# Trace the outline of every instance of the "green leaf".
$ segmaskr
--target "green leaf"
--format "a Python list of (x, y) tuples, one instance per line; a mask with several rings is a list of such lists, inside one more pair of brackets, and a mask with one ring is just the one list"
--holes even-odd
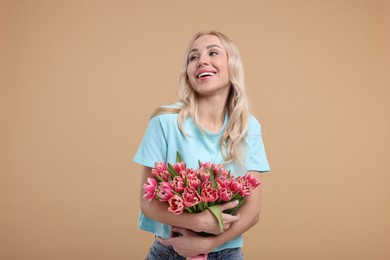
[(180, 193), (173, 190), (172, 189), (172, 193), (173, 193), (178, 196), (181, 197), (183, 196), (180, 194)]
[(237, 199), (242, 199), (242, 198), (239, 193), (240, 192), (235, 192), (232, 196), (231, 200), (229, 201), (233, 201)]
[(197, 205), (199, 212), (202, 212), (205, 208), (204, 207), (205, 203), (203, 202), (201, 202)]
[(210, 180), (212, 185), (212, 189), (216, 189), (218, 186), (214, 176), (212, 168), (209, 170), (210, 176)]
[(219, 206), (217, 205), (213, 205), (215, 206), (208, 207), (208, 210), (210, 210), (216, 218), (217, 220), (221, 231), (223, 231), (223, 226), (222, 213)]
[(194, 213), (192, 209), (189, 207), (185, 207), (185, 210), (189, 213)]
[(167, 167), (170, 174), (171, 175), (174, 177), (176, 176), (180, 176), (179, 175), (176, 170), (175, 170), (171, 164), (168, 164), (168, 167)]
[(161, 182), (165, 182), (163, 178), (161, 176), (157, 175), (156, 174), (156, 178)]
[(217, 189), (218, 187), (218, 185), (213, 175), (210, 179), (211, 179), (212, 187), (212, 189)]
[(181, 156), (179, 152), (177, 150), (176, 157), (176, 162), (179, 163), (184, 161)]

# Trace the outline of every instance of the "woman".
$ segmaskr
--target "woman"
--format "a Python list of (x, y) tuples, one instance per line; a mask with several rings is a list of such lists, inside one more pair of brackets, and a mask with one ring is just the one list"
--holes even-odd
[[(156, 162), (176, 163), (176, 152), (180, 153), (187, 166), (196, 169), (199, 161), (222, 164), (233, 172), (234, 176), (239, 176), (249, 172), (259, 180), (261, 172), (270, 171), (263, 144), (260, 125), (254, 116), (250, 115), (245, 89), (243, 67), (237, 47), (230, 39), (220, 32), (211, 31), (196, 34), (187, 49), (179, 84), (179, 102), (158, 108), (153, 114), (141, 144), (134, 158), (135, 162), (143, 165), (141, 184), (145, 183), (148, 177), (153, 177), (151, 170)], [(177, 216), (167, 211), (167, 204), (156, 201), (149, 201), (142, 198), (143, 190), (141, 189), (139, 228), (155, 234), (156, 238), (146, 259), (180, 259), (205, 254), (210, 259), (243, 259), (241, 248), (243, 244), (241, 235), (259, 221), (261, 192), (258, 187), (247, 199), (236, 215), (223, 214), (224, 229), (222, 233), (214, 216), (208, 210), (194, 214), (184, 213)], [(220, 206), (222, 211), (235, 207), (234, 201)], [(206, 232), (214, 235), (202, 236), (197, 232)], [(171, 232), (179, 233), (179, 236), (172, 237)]]

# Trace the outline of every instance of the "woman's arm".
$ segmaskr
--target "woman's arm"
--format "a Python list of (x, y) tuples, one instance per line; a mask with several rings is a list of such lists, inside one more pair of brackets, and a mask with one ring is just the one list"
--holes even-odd
[[(151, 173), (151, 168), (144, 166), (142, 170), (140, 197), (140, 209), (144, 215), (159, 222), (174, 226), (192, 230), (196, 232), (206, 232), (212, 234), (220, 234), (221, 232), (217, 221), (212, 213), (208, 210), (196, 214), (192, 214), (184, 212), (182, 214), (176, 215), (168, 211), (168, 204), (160, 202), (155, 200), (149, 201), (143, 198), (144, 191), (143, 190), (143, 184), (147, 182), (147, 178), (155, 178)], [(229, 228), (233, 222), (239, 221), (239, 216), (234, 216), (227, 214), (223, 214), (223, 221), (225, 230)], [(236, 206), (233, 202), (230, 202), (220, 206), (221, 211), (232, 208)]]
[[(261, 188), (257, 187), (248, 198), (246, 196), (246, 201), (238, 211), (240, 217), (239, 221), (234, 223), (224, 232), (216, 236), (201, 237), (190, 231), (181, 229), (174, 229), (174, 231), (182, 234), (184, 236), (168, 239), (159, 239), (159, 241), (165, 245), (172, 245), (177, 253), (183, 256), (188, 257), (201, 254), (207, 254), (215, 248), (231, 240), (247, 231), (259, 221), (261, 204)], [(260, 172), (249, 172), (255, 177), (260, 180)]]

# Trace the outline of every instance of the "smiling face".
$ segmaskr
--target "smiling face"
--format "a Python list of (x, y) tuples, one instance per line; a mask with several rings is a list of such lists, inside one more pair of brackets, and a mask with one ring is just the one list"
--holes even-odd
[(194, 41), (191, 46), (188, 58), (187, 71), (187, 76), (190, 84), (195, 91), (200, 95), (212, 95), (219, 94), (227, 96), (231, 84), (229, 79), (228, 66), (228, 59), (227, 54), (218, 37), (213, 35), (203, 35)]

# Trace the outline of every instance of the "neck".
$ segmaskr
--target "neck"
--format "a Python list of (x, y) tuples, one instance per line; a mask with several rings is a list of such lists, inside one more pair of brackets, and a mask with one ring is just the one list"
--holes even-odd
[(199, 124), (206, 129), (211, 132), (216, 133), (220, 130), (224, 122), (225, 115), (226, 111), (226, 98), (211, 97), (206, 99), (199, 99), (199, 105), (198, 112)]

